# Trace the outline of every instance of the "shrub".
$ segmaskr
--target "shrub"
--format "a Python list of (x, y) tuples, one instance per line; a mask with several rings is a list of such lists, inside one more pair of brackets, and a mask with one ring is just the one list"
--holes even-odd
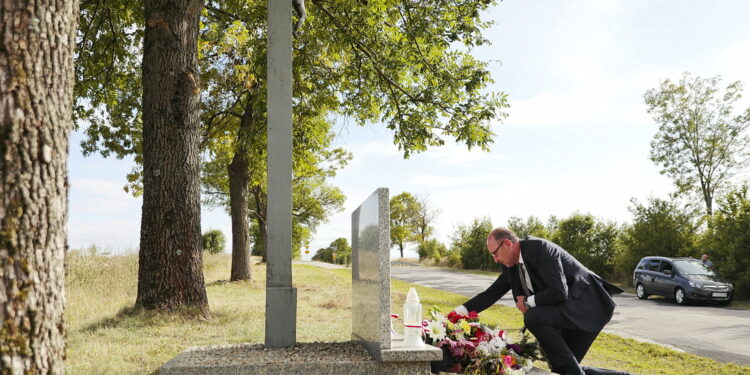
[(650, 197), (645, 205), (633, 199), (629, 208), (633, 216), (633, 223), (625, 228), (622, 239), (624, 250), (616, 260), (616, 270), (619, 279), (629, 279), (638, 262), (645, 256), (662, 256), (673, 257), (691, 255), (695, 255), (694, 250), (697, 242), (696, 235), (698, 228), (695, 218), (695, 213), (677, 206), (674, 202)]
[(707, 234), (709, 247), (712, 253), (713, 261), (718, 272), (729, 280), (734, 283), (737, 297), (744, 298), (750, 297), (750, 199), (748, 199), (748, 186), (746, 185), (732, 191), (723, 198), (720, 209), (715, 212), (711, 220), (711, 228)]
[(475, 219), (470, 225), (459, 225), (454, 233), (452, 247), (452, 251), (460, 253), (461, 263), (465, 269), (500, 270), (500, 265), (495, 263), (487, 249), (486, 244), (487, 237), (493, 228), (489, 218), (484, 217)]
[(223, 252), (225, 248), (225, 237), (222, 231), (215, 229), (204, 233), (202, 237), (202, 241), (203, 249), (208, 252), (212, 254), (217, 254)]
[(312, 258), (314, 260), (337, 264), (343, 264), (345, 265), (351, 263), (351, 249), (346, 238), (338, 238), (331, 243), (328, 247), (324, 248), (318, 249), (316, 253)]
[(423, 260), (429, 258), (434, 260), (438, 262), (446, 255), (448, 251), (446, 246), (435, 239), (431, 239), (422, 243), (418, 246), (417, 250), (420, 260)]
[(621, 232), (617, 224), (610, 222), (606, 223), (595, 218), (589, 214), (575, 213), (568, 218), (561, 220), (558, 225), (558, 229), (552, 241), (562, 247), (588, 268), (605, 278), (609, 278), (613, 275), (615, 259), (619, 253), (617, 240)]

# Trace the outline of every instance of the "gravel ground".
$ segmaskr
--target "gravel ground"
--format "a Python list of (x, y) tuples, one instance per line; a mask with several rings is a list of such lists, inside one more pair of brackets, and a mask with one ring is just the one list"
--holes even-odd
[(244, 344), (223, 346), (203, 347), (190, 352), (191, 362), (203, 363), (220, 362), (226, 362), (228, 358), (234, 363), (268, 364), (290, 362), (348, 362), (371, 361), (372, 359), (365, 347), (360, 344), (348, 342), (339, 342), (337, 343), (301, 343), (289, 348), (266, 348), (261, 344)]

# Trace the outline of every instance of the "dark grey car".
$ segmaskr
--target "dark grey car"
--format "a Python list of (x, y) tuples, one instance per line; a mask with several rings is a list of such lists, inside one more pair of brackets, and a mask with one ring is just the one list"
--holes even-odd
[(660, 295), (673, 298), (677, 303), (682, 305), (695, 301), (716, 302), (720, 304), (730, 304), (734, 298), (734, 289), (732, 284), (724, 280), (715, 272), (705, 267), (700, 260), (692, 258), (673, 258), (654, 256), (649, 256), (641, 259), (633, 274), (633, 284), (636, 290), (636, 295), (641, 299), (646, 299), (651, 295)]

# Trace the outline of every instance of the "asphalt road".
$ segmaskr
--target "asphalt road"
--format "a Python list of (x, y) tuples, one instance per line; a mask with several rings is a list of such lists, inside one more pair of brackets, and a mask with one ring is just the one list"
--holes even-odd
[[(605, 332), (612, 333), (642, 341), (651, 342), (724, 362), (732, 362), (750, 367), (750, 311), (709, 305), (679, 306), (671, 300), (653, 298), (646, 300), (639, 300), (632, 294), (623, 293), (615, 296), (617, 307), (612, 320), (605, 328)], [(390, 273), (393, 278), (424, 286), (455, 293), (470, 297), (482, 291), (491, 284), (494, 278), (420, 266), (393, 266)], [(509, 293), (497, 303), (508, 306), (515, 306)]]

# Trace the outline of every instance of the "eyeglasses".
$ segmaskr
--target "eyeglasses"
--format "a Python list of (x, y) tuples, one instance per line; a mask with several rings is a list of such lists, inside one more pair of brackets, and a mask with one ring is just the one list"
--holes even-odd
[(491, 254), (494, 258), (496, 255), (496, 254), (499, 250), (504, 244), (505, 243), (505, 239), (503, 239), (498, 246)]

